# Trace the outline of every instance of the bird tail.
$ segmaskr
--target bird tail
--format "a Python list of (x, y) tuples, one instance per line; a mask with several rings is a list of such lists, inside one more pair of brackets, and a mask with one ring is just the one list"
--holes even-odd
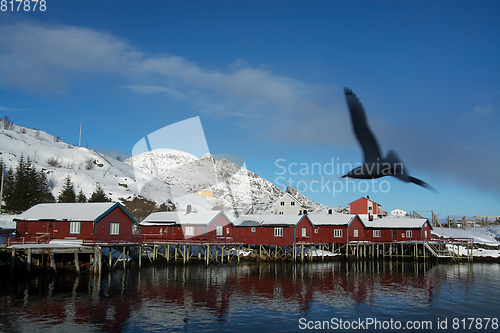
[(410, 176), (408, 176), (409, 181), (414, 183), (427, 189), (435, 193), (439, 193), (434, 188), (425, 182), (417, 178)]

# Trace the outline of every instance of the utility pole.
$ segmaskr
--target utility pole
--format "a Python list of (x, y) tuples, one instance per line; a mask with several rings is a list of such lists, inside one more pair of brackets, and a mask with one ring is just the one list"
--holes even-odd
[(0, 215), (1, 213), (2, 202), (3, 194), (3, 189), (4, 179), (5, 171), (4, 173), (5, 165), (6, 164), (2, 164), (2, 174), (0, 186)]

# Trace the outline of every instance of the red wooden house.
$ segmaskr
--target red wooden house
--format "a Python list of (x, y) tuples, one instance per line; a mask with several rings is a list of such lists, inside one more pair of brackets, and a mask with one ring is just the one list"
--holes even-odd
[(191, 240), (196, 241), (208, 240), (206, 241), (229, 240), (233, 239), (233, 224), (223, 211), (191, 212), (189, 213), (173, 211), (174, 212), (155, 212), (151, 214), (142, 221), (140, 223), (142, 234), (146, 236), (146, 240), (173, 241)]
[(390, 218), (374, 219), (373, 221), (363, 220), (364, 227), (362, 241), (379, 242), (404, 241), (415, 241), (430, 240), (432, 227), (427, 219), (420, 219), (406, 217), (402, 218)]
[(45, 203), (34, 206), (23, 213), (13, 220), (18, 223), (16, 230), (19, 237), (23, 237), (34, 238), (46, 234), (52, 239), (97, 239), (101, 240), (112, 239), (128, 240), (132, 238), (133, 230), (133, 226), (138, 223), (125, 209), (120, 203), (104, 202), (99, 203)]
[(314, 243), (347, 243), (350, 239), (358, 240), (360, 233), (364, 229), (364, 225), (358, 215), (354, 214), (326, 214), (328, 215), (321, 214), (315, 215), (311, 214), (309, 217), (315, 228), (313, 237)]
[(311, 243), (314, 235), (314, 227), (307, 215), (295, 215), (265, 214), (259, 215), (244, 215), (237, 218), (234, 223), (235, 224), (234, 235), (244, 239), (244, 243), (251, 245), (268, 245), (291, 246), (298, 243)]
[(381, 205), (371, 200), (368, 195), (367, 197), (362, 197), (354, 201), (349, 204), (350, 214), (357, 214), (363, 216), (368, 216), (368, 219), (373, 218), (381, 217), (387, 215), (385, 211), (380, 208)]

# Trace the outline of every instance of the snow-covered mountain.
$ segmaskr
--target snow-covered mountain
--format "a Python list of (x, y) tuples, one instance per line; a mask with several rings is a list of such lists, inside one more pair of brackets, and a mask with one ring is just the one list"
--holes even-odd
[[(207, 153), (200, 159), (190, 154), (172, 149), (155, 149), (128, 158), (125, 162), (139, 169), (148, 174), (153, 174), (169, 183), (174, 184), (188, 192), (200, 190), (209, 190), (214, 192), (212, 201), (217, 206), (227, 210), (236, 207), (240, 213), (256, 213), (271, 212), (273, 204), (283, 196), (284, 192), (270, 182), (245, 168), (226, 159), (217, 160), (213, 155)], [(289, 186), (287, 191), (305, 205), (309, 212), (325, 212), (330, 208), (310, 200)], [(343, 208), (334, 208), (334, 211), (343, 212)]]
[(258, 207), (257, 211), (269, 211), (273, 203), (283, 195), (282, 191), (273, 184), (250, 171), (225, 159), (218, 160), (212, 155), (208, 153), (200, 159), (187, 153), (169, 149), (156, 149), (130, 157), (124, 161), (147, 173), (156, 175), (167, 182), (175, 185), (188, 192), (205, 189), (213, 191), (212, 203), (229, 211), (234, 206), (246, 213), (253, 208)]
[[(191, 205), (199, 210), (212, 210), (213, 204), (205, 198), (193, 194), (187, 193), (174, 185), (169, 185), (159, 178), (152, 178), (148, 175), (128, 164), (85, 147), (74, 146), (63, 142), (57, 137), (36, 129), (29, 129), (14, 125), (8, 130), (0, 122), (0, 157), (7, 167), (16, 168), (21, 155), (30, 159), (38, 170), (45, 170), (48, 174), (48, 179), (53, 185), (53, 195), (57, 197), (63, 186), (63, 180), (69, 175), (74, 185), (77, 194), (81, 188), (88, 199), (98, 184), (103, 188), (108, 197), (114, 201), (119, 201), (119, 198), (131, 199), (135, 196), (141, 195), (160, 204), (166, 202), (169, 197), (175, 198), (175, 202), (182, 211), (187, 205)], [(138, 184), (145, 184), (139, 190)]]
[[(8, 167), (16, 168), (21, 155), (31, 160), (37, 169), (43, 169), (48, 173), (48, 177), (53, 186), (53, 194), (56, 198), (63, 186), (63, 180), (69, 175), (77, 193), (82, 190), (88, 199), (98, 183), (112, 201), (117, 201), (121, 198), (130, 199), (140, 195), (161, 204), (170, 199), (182, 211), (189, 205), (200, 211), (221, 208), (231, 212), (235, 206), (240, 213), (263, 213), (272, 211), (272, 206), (284, 193), (273, 184), (241, 166), (224, 159), (218, 160), (208, 153), (200, 159), (188, 153), (171, 149), (157, 149), (133, 156), (123, 162), (88, 148), (75, 146), (63, 142), (57, 137), (36, 129), (29, 129), (12, 124), (9, 129), (5, 128), (4, 123), (0, 123), (0, 157)], [(307, 206), (310, 212), (327, 211), (328, 207), (313, 202), (291, 188), (286, 190)], [(213, 191), (213, 198), (206, 198), (190, 192), (205, 189)]]

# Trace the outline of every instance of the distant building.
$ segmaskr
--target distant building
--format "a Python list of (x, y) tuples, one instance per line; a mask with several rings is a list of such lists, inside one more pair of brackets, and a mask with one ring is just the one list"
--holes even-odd
[(381, 209), (381, 205), (371, 200), (368, 195), (367, 197), (362, 197), (354, 201), (349, 204), (350, 214), (357, 214), (362, 216), (366, 216), (370, 219), (375, 218), (380, 218), (387, 215), (385, 211)]
[(304, 206), (300, 202), (287, 192), (281, 197), (281, 198), (274, 203), (273, 208), (273, 213), (281, 215), (281, 214), (288, 215), (300, 215), (304, 214), (305, 210)]
[(391, 211), (391, 215), (394, 216), (400, 217), (404, 216), (408, 216), (408, 213), (407, 212), (400, 209), (395, 209)]
[(205, 197), (208, 199), (213, 199), (214, 195), (213, 191), (209, 189), (201, 189), (191, 192), (194, 194), (196, 194), (200, 196)]

